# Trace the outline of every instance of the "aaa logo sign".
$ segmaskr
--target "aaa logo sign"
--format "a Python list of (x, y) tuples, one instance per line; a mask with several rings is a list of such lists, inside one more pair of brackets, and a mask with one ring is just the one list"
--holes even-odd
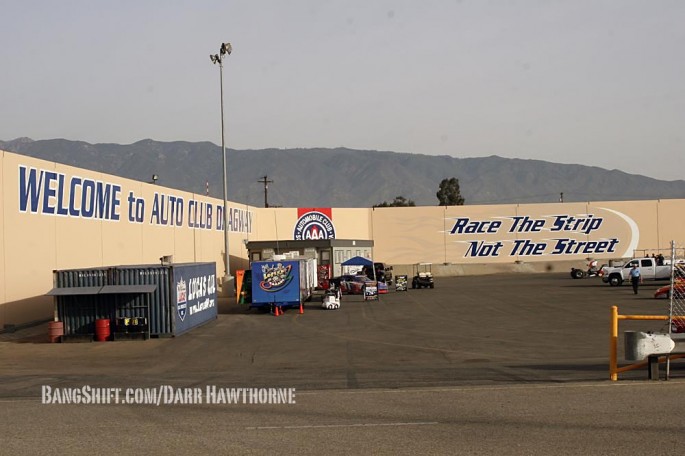
[(298, 208), (298, 219), (295, 226), (294, 235), (294, 240), (310, 240), (331, 239), (335, 239), (335, 229), (331, 219), (331, 208), (320, 208), (306, 209)]

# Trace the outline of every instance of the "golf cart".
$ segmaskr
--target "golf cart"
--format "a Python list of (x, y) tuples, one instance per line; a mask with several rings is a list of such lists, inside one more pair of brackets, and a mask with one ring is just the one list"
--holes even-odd
[(434, 281), (431, 268), (432, 268), (432, 263), (418, 263), (413, 266), (413, 270), (414, 274), (412, 281), (412, 289), (421, 288), (434, 288)]

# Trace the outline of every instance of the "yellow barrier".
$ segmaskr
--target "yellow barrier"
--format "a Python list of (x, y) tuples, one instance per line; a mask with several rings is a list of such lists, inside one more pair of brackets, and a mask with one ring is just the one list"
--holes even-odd
[[(611, 313), (610, 336), (610, 361), (609, 372), (611, 381), (617, 381), (619, 373), (637, 369), (647, 366), (648, 361), (644, 361), (620, 367), (619, 368), (617, 358), (618, 336), (618, 320), (659, 320), (666, 321), (670, 317), (659, 315), (618, 315), (618, 306), (611, 306)], [(673, 316), (671, 320), (685, 320), (685, 316)], [(671, 355), (670, 359), (685, 357), (685, 355)], [(659, 362), (666, 358), (665, 356), (659, 359)]]

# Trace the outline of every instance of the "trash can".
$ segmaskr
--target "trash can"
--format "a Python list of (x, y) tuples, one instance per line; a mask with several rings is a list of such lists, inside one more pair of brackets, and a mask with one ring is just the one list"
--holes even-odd
[(95, 322), (95, 337), (96, 341), (103, 342), (108, 340), (111, 334), (110, 327), (110, 319), (97, 319)]
[(49, 341), (52, 343), (61, 342), (62, 337), (64, 334), (64, 323), (61, 321), (51, 321), (48, 325), (48, 331)]

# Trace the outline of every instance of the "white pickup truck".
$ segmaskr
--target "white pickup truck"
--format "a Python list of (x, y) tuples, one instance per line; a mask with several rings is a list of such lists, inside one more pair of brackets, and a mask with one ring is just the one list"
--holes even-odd
[(671, 264), (658, 265), (654, 258), (636, 258), (629, 261), (620, 267), (603, 267), (601, 273), (603, 282), (608, 283), (612, 286), (619, 286), (625, 281), (630, 281), (630, 271), (635, 263), (639, 268), (643, 280), (669, 280), (671, 277)]

